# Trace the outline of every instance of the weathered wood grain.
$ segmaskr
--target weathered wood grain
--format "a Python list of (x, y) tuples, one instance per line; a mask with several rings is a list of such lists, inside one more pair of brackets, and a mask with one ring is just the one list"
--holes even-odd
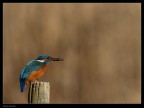
[(50, 99), (50, 84), (47, 82), (31, 82), (30, 85), (28, 95), (28, 103), (31, 104), (48, 104)]

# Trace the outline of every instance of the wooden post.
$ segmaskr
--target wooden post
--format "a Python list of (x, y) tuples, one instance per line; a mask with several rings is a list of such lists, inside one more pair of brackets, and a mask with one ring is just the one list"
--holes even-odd
[(31, 104), (48, 104), (49, 103), (50, 95), (50, 84), (47, 82), (31, 82), (30, 85), (28, 95), (28, 103)]

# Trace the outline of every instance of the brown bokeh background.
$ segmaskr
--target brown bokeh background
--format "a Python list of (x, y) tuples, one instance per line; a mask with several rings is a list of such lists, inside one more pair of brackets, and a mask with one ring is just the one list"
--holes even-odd
[(79, 3), (75, 4), (73, 3), (69, 4), (55, 3), (34, 3), (36, 4), (30, 3), (3, 3), (3, 49), (4, 53), (3, 60), (3, 103), (14, 104), (27, 103), (28, 85), (23, 93), (20, 92), (19, 81), (19, 77), (20, 73), (26, 64), (31, 60), (37, 58), (38, 55), (44, 54), (48, 54), (54, 57), (59, 57), (64, 58), (65, 62), (55, 62), (48, 64), (48, 66), (45, 75), (38, 80), (50, 82), (51, 87), (50, 98), (50, 103), (141, 103), (141, 62), (141, 3), (124, 3), (120, 4), (110, 3)]

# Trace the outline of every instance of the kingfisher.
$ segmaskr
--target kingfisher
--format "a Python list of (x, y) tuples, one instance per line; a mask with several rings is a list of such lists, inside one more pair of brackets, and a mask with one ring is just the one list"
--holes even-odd
[(31, 82), (37, 82), (38, 77), (39, 78), (45, 73), (47, 64), (51, 61), (63, 61), (63, 59), (61, 58), (53, 58), (50, 56), (46, 54), (44, 54), (39, 56), (34, 60), (32, 60), (26, 64), (26, 65), (20, 74), (20, 86), (21, 92), (23, 92), (26, 85), (30, 83)]

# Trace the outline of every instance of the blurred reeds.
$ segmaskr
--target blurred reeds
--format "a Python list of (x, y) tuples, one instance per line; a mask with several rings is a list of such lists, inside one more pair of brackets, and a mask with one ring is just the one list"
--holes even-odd
[(20, 73), (24, 67), (30, 60), (34, 59), (41, 54), (48, 54), (54, 57), (59, 57), (64, 58), (64, 62), (49, 63), (45, 75), (38, 80), (50, 82), (51, 88), (50, 102), (53, 103), (141, 103), (141, 63), (141, 11), (141, 3), (118, 3), (120, 4), (112, 3), (70, 3), (29, 3), (4, 3), (3, 6), (3, 76), (3, 103), (13, 104), (18, 103), (27, 103), (28, 86), (23, 93), (20, 92), (19, 83), (19, 77)]

